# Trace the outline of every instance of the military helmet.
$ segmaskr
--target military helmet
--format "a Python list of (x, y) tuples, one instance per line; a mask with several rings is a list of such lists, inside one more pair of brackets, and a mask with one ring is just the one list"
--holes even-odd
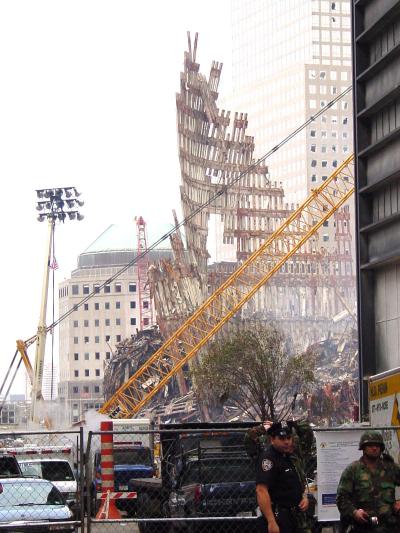
[(363, 450), (364, 446), (371, 445), (378, 445), (380, 446), (382, 451), (384, 450), (385, 446), (382, 435), (380, 432), (376, 431), (366, 431), (361, 435), (359, 443), (359, 450)]

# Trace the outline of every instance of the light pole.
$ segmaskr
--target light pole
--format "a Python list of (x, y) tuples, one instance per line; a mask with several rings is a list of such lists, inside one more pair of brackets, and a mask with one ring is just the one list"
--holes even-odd
[(46, 322), (46, 318), (49, 278), (50, 268), (55, 266), (51, 265), (52, 247), (54, 241), (55, 221), (64, 222), (67, 218), (71, 220), (75, 219), (79, 221), (84, 218), (77, 209), (85, 204), (77, 198), (81, 195), (77, 191), (75, 187), (63, 187), (65, 188), (45, 189), (36, 190), (38, 200), (36, 208), (39, 212), (38, 219), (41, 222), (48, 221), (48, 235), (46, 245), (46, 255), (43, 279), (40, 313), (37, 335), (32, 387), (31, 402), (31, 416), (32, 422), (36, 417), (36, 405), (38, 400), (42, 399), (42, 385), (46, 337), (47, 331)]

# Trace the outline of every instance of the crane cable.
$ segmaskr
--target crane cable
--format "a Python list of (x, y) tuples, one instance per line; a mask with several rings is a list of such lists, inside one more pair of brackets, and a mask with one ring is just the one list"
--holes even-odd
[[(194, 211), (179, 222), (171, 229), (141, 253), (136, 255), (135, 258), (100, 285), (57, 319), (50, 325), (45, 328), (47, 333), (69, 316), (90, 299), (97, 294), (106, 286), (118, 278), (139, 260), (160, 245), (163, 241), (167, 239), (179, 229), (192, 219), (204, 209), (214, 202), (218, 198), (227, 192), (231, 187), (256, 168), (278, 150), (314, 121), (328, 109), (334, 106), (338, 101), (352, 90), (351, 85), (329, 102), (315, 114), (311, 116), (281, 141), (234, 178), (224, 185), (206, 201), (197, 207)], [(36, 334), (26, 341), (26, 344), (34, 342)]]

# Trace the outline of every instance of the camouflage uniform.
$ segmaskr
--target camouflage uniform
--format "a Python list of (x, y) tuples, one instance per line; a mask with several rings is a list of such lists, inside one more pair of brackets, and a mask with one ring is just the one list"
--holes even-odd
[[(347, 526), (352, 525), (352, 531), (357, 532), (392, 533), (400, 531), (400, 520), (393, 512), (393, 506), (395, 502), (395, 487), (400, 485), (400, 466), (390, 460), (383, 457), (378, 460), (373, 470), (367, 467), (363, 457), (348, 466), (343, 472), (337, 490), (337, 505), (341, 515), (342, 523)], [(357, 523), (353, 518), (353, 512), (358, 509), (364, 509), (369, 515), (378, 517), (379, 524), (376, 526)]]

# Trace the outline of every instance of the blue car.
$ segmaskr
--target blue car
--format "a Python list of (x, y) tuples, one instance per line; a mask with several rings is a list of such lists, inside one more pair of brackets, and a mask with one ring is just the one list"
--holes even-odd
[[(72, 520), (72, 513), (58, 489), (51, 482), (42, 479), (26, 478), (1, 478), (0, 483), (0, 525), (8, 525), (7, 531), (13, 532), (22, 531), (32, 533), (55, 531), (59, 532), (71, 532), (75, 530), (74, 524), (64, 524), (60, 522), (67, 522)], [(28, 523), (30, 529), (21, 528)]]

